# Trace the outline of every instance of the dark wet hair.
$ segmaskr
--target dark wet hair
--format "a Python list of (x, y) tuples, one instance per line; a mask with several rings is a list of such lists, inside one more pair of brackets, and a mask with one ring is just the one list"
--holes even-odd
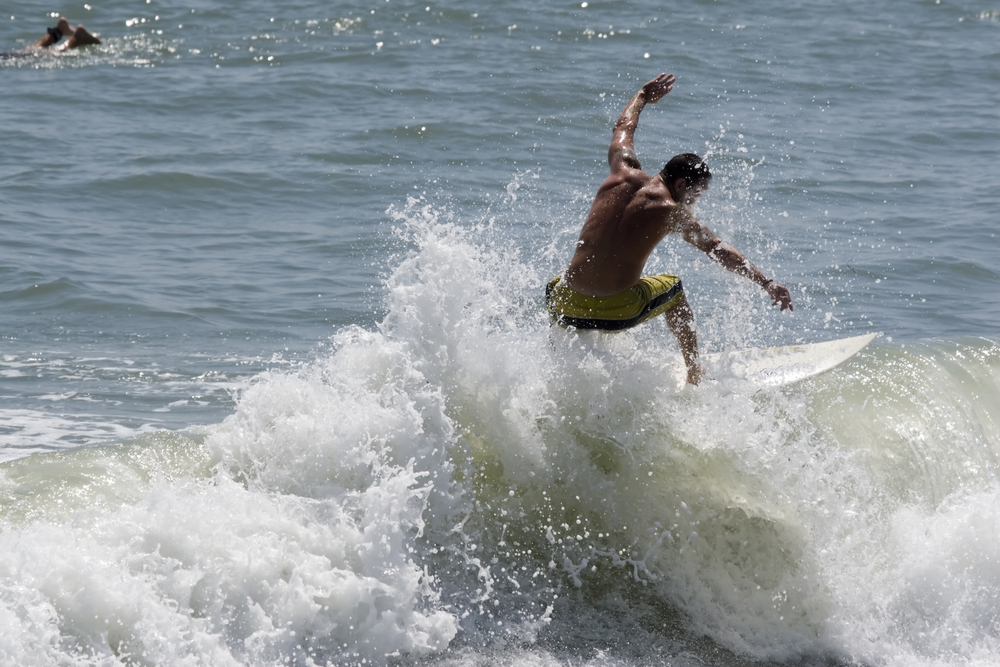
[(671, 184), (678, 178), (686, 179), (689, 185), (711, 180), (712, 175), (707, 165), (701, 157), (692, 153), (685, 153), (674, 156), (664, 167), (661, 171), (667, 184)]

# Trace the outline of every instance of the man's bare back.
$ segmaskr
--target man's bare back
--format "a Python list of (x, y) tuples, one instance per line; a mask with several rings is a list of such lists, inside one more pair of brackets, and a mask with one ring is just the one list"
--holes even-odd
[(710, 249), (705, 245), (719, 241), (711, 232), (697, 223), (686, 205), (677, 203), (659, 174), (652, 176), (637, 168), (626, 166), (615, 172), (601, 185), (580, 235), (573, 258), (565, 275), (569, 286), (581, 293), (593, 296), (609, 296), (635, 285), (641, 276), (648, 257), (663, 238), (670, 233), (686, 233), (706, 252)]
[[(618, 295), (640, 283), (647, 258), (667, 234), (678, 233), (688, 242), (728, 269), (761, 285), (781, 310), (792, 309), (790, 293), (783, 285), (768, 279), (740, 252), (720, 239), (694, 216), (691, 209), (710, 183), (711, 174), (698, 156), (691, 154), (677, 155), (659, 174), (651, 175), (642, 170), (633, 145), (640, 113), (647, 103), (656, 103), (671, 91), (676, 79), (670, 74), (662, 74), (643, 86), (626, 105), (616, 123), (608, 155), (611, 173), (599, 188), (576, 245), (574, 254), (564, 276), (566, 286), (579, 295), (601, 298)], [(689, 382), (696, 384), (700, 376), (696, 337), (693, 327), (693, 314), (681, 292), (681, 298), (665, 312), (670, 329), (677, 337), (689, 371)]]

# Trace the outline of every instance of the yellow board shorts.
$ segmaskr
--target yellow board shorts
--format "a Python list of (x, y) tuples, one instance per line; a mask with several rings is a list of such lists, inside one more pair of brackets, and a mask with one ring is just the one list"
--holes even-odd
[(577, 293), (566, 285), (558, 275), (546, 286), (546, 306), (555, 321), (562, 326), (596, 330), (617, 331), (631, 328), (676, 306), (683, 297), (683, 289), (679, 277), (663, 274), (642, 277), (638, 284), (620, 293), (605, 297), (590, 297)]

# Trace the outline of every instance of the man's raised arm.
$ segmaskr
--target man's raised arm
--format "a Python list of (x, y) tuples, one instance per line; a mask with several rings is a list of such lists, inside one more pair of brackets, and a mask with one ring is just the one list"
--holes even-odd
[(673, 75), (664, 73), (648, 82), (631, 98), (622, 111), (615, 125), (613, 133), (613, 139), (609, 148), (608, 158), (610, 166), (613, 172), (620, 162), (636, 169), (640, 168), (639, 162), (634, 150), (634, 134), (637, 128), (640, 113), (647, 103), (656, 103), (670, 91), (676, 79)]

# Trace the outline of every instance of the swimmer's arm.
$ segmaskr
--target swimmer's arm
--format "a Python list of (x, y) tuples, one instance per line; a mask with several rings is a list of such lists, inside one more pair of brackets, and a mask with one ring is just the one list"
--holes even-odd
[(681, 232), (684, 239), (707, 254), (710, 259), (717, 262), (730, 271), (747, 278), (762, 287), (773, 300), (773, 305), (780, 305), (782, 311), (786, 309), (793, 310), (790, 293), (787, 288), (773, 280), (769, 280), (759, 269), (736, 248), (720, 239), (710, 230), (696, 219), (690, 213), (686, 213), (684, 223)]
[(608, 154), (609, 165), (613, 173), (623, 166), (638, 169), (642, 169), (634, 149), (634, 135), (638, 125), (639, 115), (647, 103), (656, 103), (671, 90), (675, 79), (672, 74), (661, 74), (644, 85), (630, 100), (625, 106), (616, 122), (611, 143)]

